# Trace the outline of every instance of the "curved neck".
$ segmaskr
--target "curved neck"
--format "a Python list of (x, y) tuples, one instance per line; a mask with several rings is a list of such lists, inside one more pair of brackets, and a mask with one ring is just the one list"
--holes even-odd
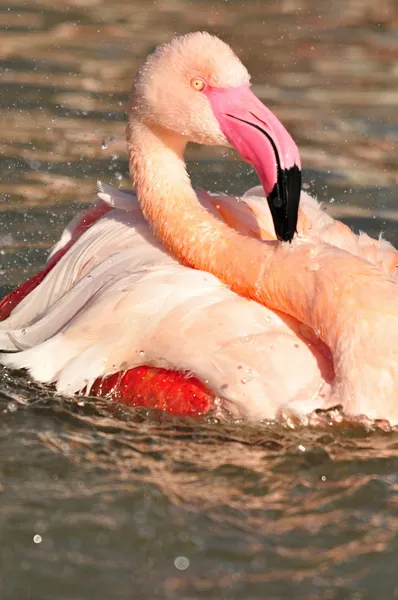
[[(184, 264), (195, 268), (213, 273), (241, 295), (258, 299), (251, 290), (250, 281), (261, 277), (264, 266), (258, 254), (262, 245), (256, 240), (243, 236), (210, 213), (199, 201), (192, 187), (186, 168), (183, 155), (187, 143), (184, 139), (165, 130), (149, 128), (138, 122), (130, 121), (127, 130), (130, 172), (142, 211), (156, 237), (162, 241), (166, 248)], [(242, 264), (242, 256), (246, 257)]]
[(338, 343), (342, 328), (346, 327), (347, 317), (347, 290), (354, 291), (359, 297), (369, 284), (369, 276), (380, 275), (375, 267), (356, 257), (327, 244), (321, 244), (304, 239), (297, 239), (291, 244), (258, 240), (241, 234), (213, 216), (199, 202), (190, 182), (183, 158), (186, 143), (184, 139), (165, 130), (150, 128), (131, 117), (127, 131), (130, 171), (143, 213), (154, 233), (171, 253), (186, 265), (212, 273), (240, 295), (257, 301), (275, 310), (286, 313), (312, 328), (333, 351)]

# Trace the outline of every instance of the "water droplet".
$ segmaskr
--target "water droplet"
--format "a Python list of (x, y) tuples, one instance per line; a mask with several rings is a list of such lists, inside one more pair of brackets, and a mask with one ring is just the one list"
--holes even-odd
[(330, 198), (329, 203), (331, 203), (331, 204), (335, 202), (335, 198)]
[(246, 376), (241, 379), (241, 383), (244, 384), (246, 384), (250, 382), (253, 378), (253, 373), (251, 369), (248, 369), (247, 372)]
[(279, 208), (283, 205), (283, 203), (282, 199), (278, 196), (271, 200), (274, 206), (274, 207)]
[(306, 450), (305, 445), (304, 447), (301, 443), (298, 447), (298, 448), (301, 452), (305, 452)]
[(123, 179), (123, 177), (122, 173), (118, 172), (115, 172), (115, 176), (118, 181), (119, 179), (119, 181)]
[(175, 567), (179, 570), (185, 570), (189, 567), (190, 563), (190, 561), (187, 557), (183, 556), (179, 556), (175, 558), (174, 563)]
[(141, 350), (140, 349), (139, 354), (140, 356), (144, 356), (145, 355), (145, 351)]
[(37, 535), (34, 535), (33, 540), (35, 544), (40, 544), (42, 542), (42, 538), (39, 534), (35, 534)]
[(321, 268), (320, 267), (319, 263), (313, 263), (307, 267), (311, 271), (317, 271)]
[(16, 412), (18, 408), (17, 404), (14, 402), (9, 402), (7, 406), (7, 410), (12, 413)]
[(101, 149), (103, 150), (107, 149), (107, 144), (104, 139), (101, 144)]

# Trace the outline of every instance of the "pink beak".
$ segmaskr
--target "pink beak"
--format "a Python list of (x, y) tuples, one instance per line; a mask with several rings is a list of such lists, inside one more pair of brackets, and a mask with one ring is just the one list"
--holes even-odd
[(248, 85), (243, 87), (226, 89), (208, 88), (206, 94), (223, 133), (244, 159), (255, 167), (266, 195), (278, 240), (291, 241), (296, 230), (301, 187), (301, 163), (298, 148), (288, 132), (272, 112), (253, 94)]

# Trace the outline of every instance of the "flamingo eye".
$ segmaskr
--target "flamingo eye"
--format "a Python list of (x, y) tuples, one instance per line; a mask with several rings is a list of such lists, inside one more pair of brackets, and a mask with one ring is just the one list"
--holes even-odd
[(206, 84), (203, 79), (199, 78), (193, 78), (190, 83), (192, 88), (197, 91), (202, 91), (205, 89), (206, 85)]

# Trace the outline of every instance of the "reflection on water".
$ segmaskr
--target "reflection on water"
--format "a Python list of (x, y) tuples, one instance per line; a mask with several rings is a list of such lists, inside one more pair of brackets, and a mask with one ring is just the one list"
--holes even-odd
[(55, 398), (43, 389), (6, 376), (0, 437), (5, 452), (0, 457), (2, 512), (2, 574), (5, 598), (215, 598), (353, 598), (391, 598), (398, 582), (394, 567), (396, 558), (398, 435), (372, 432), (359, 428), (290, 429), (277, 424), (255, 426), (177, 420), (162, 413), (134, 411), (86, 400), (78, 403)]
[[(286, 424), (196, 423), (100, 403), (67, 401), (17, 375), (1, 371), (0, 472), (0, 588), (2, 600), (73, 599), (223, 598), (390, 599), (398, 594), (396, 558), (398, 434), (350, 426), (290, 429)], [(123, 113), (132, 74), (151, 48), (174, 35), (202, 28), (220, 35), (233, 46), (252, 72), (255, 91), (289, 127), (301, 149), (307, 187), (326, 201), (328, 210), (355, 226), (376, 234), (382, 229), (397, 244), (398, 123), (396, 109), (398, 98), (398, 7), (395, 0), (282, 0), (278, 1), (142, 0), (0, 0), (0, 99), (2, 126), (0, 130), (0, 284), (2, 292), (34, 272), (43, 262), (47, 250), (78, 206), (92, 200), (97, 178), (128, 186)], [(212, 189), (239, 193), (256, 181), (254, 174), (222, 150), (191, 147), (188, 159), (194, 183)]]

